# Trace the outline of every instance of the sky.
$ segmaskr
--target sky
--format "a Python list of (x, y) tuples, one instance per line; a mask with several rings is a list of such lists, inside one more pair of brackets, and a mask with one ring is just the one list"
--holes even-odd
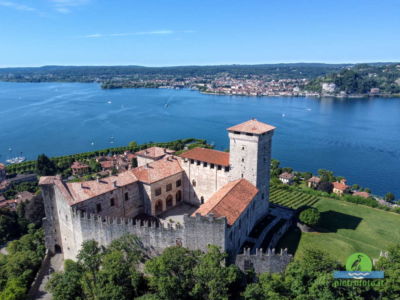
[(133, 65), (156, 66), (275, 63), (308, 62), (343, 63), (400, 61), (400, 0), (240, 0), (40, 0), (0, 0), (0, 67), (56, 65)]

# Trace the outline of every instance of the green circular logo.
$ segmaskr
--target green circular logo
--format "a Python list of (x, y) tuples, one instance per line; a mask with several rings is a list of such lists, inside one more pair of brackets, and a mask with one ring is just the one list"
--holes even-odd
[(347, 258), (346, 265), (346, 270), (349, 271), (356, 271), (367, 272), (372, 271), (372, 262), (370, 258), (366, 254), (362, 253), (355, 253), (351, 255)]

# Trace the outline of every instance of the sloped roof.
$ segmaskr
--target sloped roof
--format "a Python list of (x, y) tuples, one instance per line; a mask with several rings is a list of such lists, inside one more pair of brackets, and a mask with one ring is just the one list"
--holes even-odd
[(333, 186), (335, 190), (336, 189), (339, 190), (344, 191), (350, 187), (348, 186), (347, 185), (340, 182), (333, 182)]
[(170, 149), (159, 147), (152, 147), (136, 152), (135, 154), (138, 156), (146, 157), (155, 159), (163, 156), (167, 154), (171, 154), (175, 153), (175, 151)]
[(259, 121), (255, 119), (253, 119), (243, 123), (233, 126), (227, 129), (229, 131), (235, 131), (247, 133), (257, 134), (261, 134), (269, 131), (273, 131), (276, 127), (270, 125)]
[(308, 182), (317, 183), (318, 183), (322, 180), (320, 178), (316, 176), (312, 176), (309, 180), (308, 178)]
[(183, 171), (176, 157), (167, 157), (162, 159), (161, 159), (142, 166), (136, 168), (131, 171), (136, 176), (139, 181), (146, 183), (153, 183), (168, 177), (179, 173)]
[(82, 169), (90, 167), (86, 164), (82, 163), (78, 161), (74, 161), (72, 165), (71, 164), (71, 169)]
[(290, 180), (290, 179), (294, 178), (294, 174), (286, 172), (285, 172), (281, 174), (280, 173), (279, 178), (286, 179)]
[(136, 182), (137, 180), (136, 176), (130, 171), (126, 171), (121, 173), (117, 175), (104, 178), (98, 180), (94, 180), (81, 182), (75, 182), (65, 183), (73, 199), (72, 205), (114, 190), (118, 187), (124, 186)]
[(245, 179), (240, 179), (228, 183), (210, 197), (207, 202), (200, 206), (193, 214), (199, 213), (202, 215), (206, 215), (212, 213), (216, 217), (226, 217), (228, 225), (233, 225), (242, 213), (246, 209), (258, 192), (258, 189), (251, 183)]
[(206, 162), (218, 165), (227, 166), (229, 166), (229, 153), (215, 150), (211, 149), (201, 148), (195, 148), (181, 154), (180, 157)]

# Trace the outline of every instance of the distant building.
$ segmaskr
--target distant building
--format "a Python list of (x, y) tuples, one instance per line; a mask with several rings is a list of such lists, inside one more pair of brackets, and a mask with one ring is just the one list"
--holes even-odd
[(311, 178), (307, 180), (307, 186), (310, 188), (315, 188), (313, 189), (317, 188), (317, 187), (321, 180), (320, 178), (316, 176), (312, 176)]
[(89, 166), (86, 164), (82, 163), (78, 161), (74, 161), (72, 165), (71, 164), (72, 174), (75, 175), (79, 175), (77, 176), (83, 175), (89, 172)]
[(322, 92), (327, 93), (334, 93), (336, 88), (336, 84), (332, 83), (322, 83)]
[(333, 182), (333, 193), (337, 194), (337, 195), (341, 196), (345, 193), (349, 192), (350, 188), (346, 183), (346, 179), (343, 179), (339, 182)]
[(378, 88), (371, 88), (370, 90), (370, 94), (379, 94), (380, 93), (380, 89)]
[(289, 185), (293, 183), (294, 175), (294, 174), (286, 172), (283, 173), (279, 175), (279, 179), (282, 183), (286, 184), (290, 184)]
[(139, 167), (163, 158), (168, 155), (174, 154), (175, 152), (174, 150), (158, 147), (152, 147), (137, 152), (135, 153), (137, 158), (138, 166)]
[(6, 170), (5, 165), (0, 163), (0, 182), (4, 181), (6, 178)]
[(370, 197), (370, 193), (363, 191), (356, 191), (355, 193), (354, 191), (352, 195), (355, 196), (357, 196), (365, 198), (369, 198)]

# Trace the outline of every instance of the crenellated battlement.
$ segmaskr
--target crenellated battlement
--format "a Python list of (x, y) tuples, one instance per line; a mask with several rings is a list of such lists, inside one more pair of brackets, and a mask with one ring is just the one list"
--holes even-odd
[(274, 249), (268, 249), (264, 253), (262, 248), (256, 249), (255, 254), (250, 254), (250, 248), (244, 248), (243, 253), (236, 256), (236, 264), (240, 269), (244, 271), (253, 270), (257, 273), (261, 273), (268, 272), (277, 273), (281, 272), (285, 269), (287, 264), (293, 259), (292, 255), (288, 253), (287, 249), (281, 249), (280, 253), (276, 253)]

